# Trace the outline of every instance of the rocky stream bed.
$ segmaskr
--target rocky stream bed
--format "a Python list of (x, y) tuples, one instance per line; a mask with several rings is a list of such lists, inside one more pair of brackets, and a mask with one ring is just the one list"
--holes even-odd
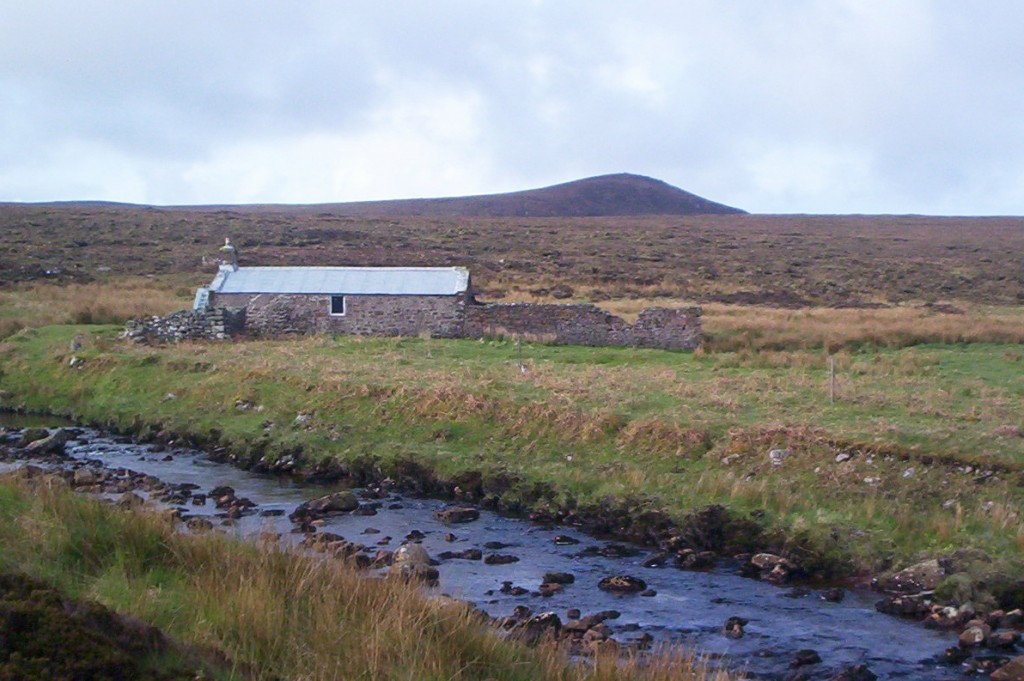
[[(600, 540), (573, 528), (506, 517), (472, 504), (409, 496), (388, 480), (355, 490), (300, 483), (288, 477), (255, 473), (218, 461), (201, 451), (164, 444), (144, 444), (89, 428), (57, 427), (52, 420), (33, 423), (0, 416), (0, 472), (21, 468), (23, 475), (57, 473), (76, 489), (127, 507), (149, 505), (179, 517), (186, 532), (227, 532), (242, 537), (271, 537), (349, 562), (373, 575), (395, 570), (420, 581), (433, 593), (467, 601), (491, 617), (499, 629), (527, 641), (550, 635), (566, 641), (582, 657), (599, 650), (651, 650), (665, 644), (681, 644), (703, 652), (716, 663), (759, 679), (951, 679), (992, 673), (996, 680), (1018, 679), (1006, 665), (1018, 653), (1020, 612), (987, 613), (987, 618), (969, 622), (973, 613), (944, 610), (923, 600), (854, 589), (779, 585), (799, 567), (780, 557), (765, 553), (727, 559), (698, 551), (672, 554), (624, 542)], [(878, 612), (879, 601), (883, 610), (908, 610), (918, 622)], [(942, 626), (927, 628), (919, 622), (926, 616)]]

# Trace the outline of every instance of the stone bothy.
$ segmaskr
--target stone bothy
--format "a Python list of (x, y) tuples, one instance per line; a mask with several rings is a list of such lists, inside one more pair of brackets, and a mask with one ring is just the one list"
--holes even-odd
[(469, 270), (459, 267), (239, 267), (234, 249), (228, 240), (221, 249), (219, 269), (210, 286), (198, 289), (192, 310), (130, 324), (126, 335), (137, 340), (162, 342), (190, 339), (219, 339), (242, 334), (265, 337), (294, 334), (331, 333), (373, 336), (411, 336), (427, 334), (443, 338), (477, 338), (507, 336), (563, 344), (598, 346), (628, 346), (673, 349), (695, 349), (701, 340), (701, 312), (699, 308), (648, 308), (631, 324), (591, 304), (480, 304), (470, 294)]
[(363, 267), (240, 267), (224, 263), (203, 296), (202, 288), (197, 296), (197, 308), (245, 308), (246, 331), (263, 336), (318, 332), (376, 336), (406, 336), (426, 333), (438, 337), (461, 337), (468, 297), (469, 273), (465, 268)]

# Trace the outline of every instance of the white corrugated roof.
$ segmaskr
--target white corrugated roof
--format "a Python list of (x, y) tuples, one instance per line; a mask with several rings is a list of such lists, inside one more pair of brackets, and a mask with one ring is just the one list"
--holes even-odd
[(236, 270), (222, 269), (209, 288), (216, 293), (254, 293), (402, 295), (455, 295), (467, 291), (469, 276), (468, 270), (460, 267), (241, 267)]

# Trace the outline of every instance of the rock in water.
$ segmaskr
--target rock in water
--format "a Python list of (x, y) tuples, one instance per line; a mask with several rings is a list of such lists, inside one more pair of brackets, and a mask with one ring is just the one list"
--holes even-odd
[(1019, 656), (1014, 658), (991, 674), (992, 681), (1024, 681), (1024, 656)]
[(822, 661), (818, 653), (812, 649), (804, 649), (797, 651), (789, 667), (796, 668), (820, 663)]
[(571, 573), (563, 572), (546, 572), (543, 577), (543, 583), (561, 584), (564, 585), (574, 583), (575, 577)]
[(440, 510), (435, 513), (435, 517), (442, 522), (452, 524), (470, 522), (476, 520), (481, 516), (477, 509), (470, 507), (453, 507)]
[(65, 445), (70, 439), (69, 433), (63, 428), (59, 428), (55, 431), (44, 438), (33, 440), (25, 448), (26, 453), (33, 456), (56, 455), (63, 455)]
[(344, 490), (303, 503), (289, 516), (293, 519), (299, 518), (307, 520), (312, 520), (325, 517), (333, 514), (351, 512), (359, 508), (360, 504), (355, 494), (348, 490)]
[(393, 555), (390, 569), (393, 574), (397, 574), (406, 579), (416, 579), (430, 583), (436, 581), (439, 576), (438, 570), (430, 565), (430, 557), (426, 550), (419, 544), (404, 544), (397, 549)]
[(642, 592), (647, 589), (646, 583), (641, 579), (627, 575), (617, 575), (604, 578), (599, 582), (598, 587), (602, 590), (614, 593), (626, 594)]
[(837, 674), (831, 677), (830, 681), (875, 681), (877, 677), (865, 664), (858, 664), (844, 669)]

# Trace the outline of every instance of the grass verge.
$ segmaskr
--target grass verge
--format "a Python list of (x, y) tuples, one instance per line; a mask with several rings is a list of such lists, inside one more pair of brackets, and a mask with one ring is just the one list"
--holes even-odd
[(260, 547), (218, 535), (184, 536), (163, 516), (122, 511), (73, 494), (49, 476), (22, 480), (0, 480), (0, 572), (19, 572), (44, 580), (75, 597), (91, 599), (157, 627), (196, 650), (219, 651), (217, 665), (206, 664), (206, 672), (222, 679), (292, 679), (305, 681), (337, 679), (564, 681), (693, 681), (710, 678), (726, 681), (725, 674), (709, 674), (692, 658), (676, 651), (644, 661), (598, 656), (591, 665), (572, 664), (550, 644), (532, 648), (500, 638), (467, 607), (450, 601), (427, 598), (420, 590), (397, 579), (367, 579), (339, 561), (308, 558), (268, 545)]

